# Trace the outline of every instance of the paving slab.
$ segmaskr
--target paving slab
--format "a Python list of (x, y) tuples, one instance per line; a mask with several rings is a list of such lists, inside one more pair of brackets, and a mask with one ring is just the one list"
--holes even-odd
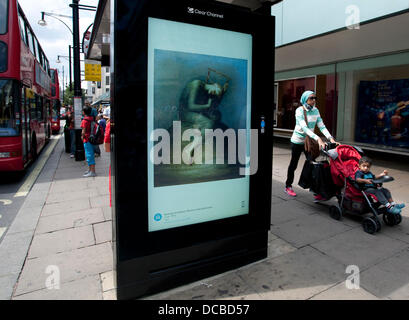
[(102, 300), (103, 298), (99, 276), (95, 275), (81, 279), (76, 281), (68, 282), (60, 284), (59, 289), (44, 289), (21, 295), (13, 297), (13, 300)]
[(292, 220), (305, 218), (307, 216), (315, 213), (315, 211), (312, 207), (308, 207), (299, 202), (295, 201), (286, 201), (272, 206), (271, 215), (271, 225), (279, 225)]
[(63, 201), (75, 201), (78, 199), (95, 197), (99, 195), (98, 191), (93, 189), (89, 189), (91, 190), (82, 190), (69, 192), (61, 193), (53, 193), (49, 194), (46, 200), (46, 204), (57, 203)]
[(113, 290), (105, 291), (103, 293), (103, 300), (117, 300), (117, 293), (116, 289), (111, 289)]
[(20, 273), (12, 273), (14, 274), (3, 275), (5, 276), (0, 276), (0, 300), (10, 300), (12, 296), (14, 288), (15, 283), (16, 284), (19, 274)]
[(84, 198), (82, 199), (78, 199), (74, 201), (62, 201), (58, 203), (48, 204), (47, 204), (43, 207), (42, 216), (48, 216), (57, 214), (61, 214), (69, 212), (73, 212), (82, 210), (91, 209), (89, 198)]
[(53, 182), (48, 181), (46, 182), (42, 182), (36, 181), (36, 182), (33, 186), (30, 193), (29, 192), (29, 196), (31, 192), (38, 191), (49, 191), (50, 187), (52, 183)]
[[(402, 216), (402, 221), (399, 225), (393, 226), (388, 226), (382, 223), (382, 227), (381, 232), (382, 234), (391, 238), (403, 241), (407, 243), (409, 243), (409, 217), (408, 217), (406, 212), (404, 212)], [(409, 208), (403, 208), (407, 210), (408, 212)]]
[(346, 278), (345, 273), (345, 267), (331, 258), (308, 246), (296, 251), (252, 265), (251, 268), (247, 268), (237, 271), (237, 274), (250, 286), (254, 288), (255, 292), (259, 293), (262, 299), (307, 299), (325, 290)]
[(94, 245), (95, 241), (92, 226), (89, 225), (76, 228), (67, 229), (41, 234), (36, 234), (33, 239), (28, 255), (28, 259), (38, 258), (53, 254), (89, 246)]
[(114, 273), (113, 271), (110, 271), (103, 273), (99, 276), (101, 277), (102, 289), (104, 292), (107, 291), (114, 289), (115, 289), (114, 278)]
[(182, 287), (177, 290), (173, 290), (157, 295), (147, 297), (147, 300), (160, 300), (164, 299), (169, 300), (212, 300), (216, 299), (225, 300), (260, 300), (261, 296), (235, 273), (234, 272), (230, 272), (215, 279), (207, 279), (201, 282), (193, 284), (195, 286), (190, 286), (185, 289)]
[(346, 287), (345, 281), (339, 284), (326, 290), (311, 298), (311, 300), (379, 300), (379, 298), (362, 288), (356, 289), (350, 289)]
[(93, 225), (94, 232), (96, 244), (102, 243), (105, 242), (112, 241), (112, 221), (106, 221), (108, 222), (98, 223)]
[(42, 209), (42, 207), (35, 207), (29, 208), (21, 208), (18, 213), (8, 231), (8, 234), (20, 233), (21, 232), (30, 231), (34, 232), (38, 222)]
[(351, 229), (352, 228), (344, 224), (324, 218), (316, 214), (292, 220), (282, 224), (276, 225), (271, 227), (271, 232), (275, 234), (297, 248), (314, 243)]
[(109, 195), (103, 195), (101, 196), (95, 196), (90, 198), (90, 203), (92, 208), (98, 208), (105, 207), (109, 207)]
[(39, 234), (66, 229), (84, 226), (105, 221), (106, 220), (102, 208), (94, 208), (92, 209), (84, 210), (62, 214), (47, 216), (40, 217), (36, 230), (35, 229), (36, 234)]
[(269, 259), (274, 258), (278, 256), (292, 252), (297, 250), (297, 248), (291, 245), (285, 241), (279, 238), (278, 238), (268, 242), (268, 257)]
[(33, 236), (33, 233), (29, 231), (25, 232), (11, 234), (7, 234), (0, 244), (0, 262), (0, 276), (3, 276), (11, 274), (20, 272), (27, 254), (27, 252)]
[(271, 203), (273, 207), (278, 204), (280, 204), (286, 201), (286, 200), (281, 198), (274, 195), (272, 195), (272, 198)]
[(363, 272), (361, 274), (360, 280), (361, 286), (373, 294), (381, 298), (385, 298), (403, 300), (409, 300), (409, 249), (406, 249), (383, 261), (378, 264), (372, 266)]
[(45, 203), (45, 195), (46, 191), (34, 191), (30, 192), (25, 200), (23, 205), (22, 208), (29, 208), (42, 207)]
[(268, 234), (268, 243), (269, 243), (274, 240), (278, 238), (278, 237), (269, 231)]
[(112, 208), (107, 206), (108, 207), (103, 207), (101, 208), (103, 212), (104, 217), (106, 221), (112, 220)]
[[(79, 191), (80, 190), (87, 190), (88, 188), (87, 182), (83, 179), (75, 178), (70, 178), (72, 179), (68, 179), (60, 181), (53, 181), (50, 187), (49, 194), (55, 193), (62, 194)], [(84, 173), (86, 169), (87, 168), (80, 172)]]
[(49, 275), (46, 272), (48, 266), (56, 266), (60, 269), (61, 284), (79, 279), (113, 270), (113, 256), (111, 244), (106, 242), (98, 245), (83, 248), (61, 253), (33, 259), (27, 260), (18, 282), (15, 295), (20, 295), (46, 288), (46, 280)]
[(382, 235), (382, 231), (373, 235), (366, 233), (360, 228), (356, 228), (332, 237), (312, 244), (313, 247), (346, 265), (355, 265), (359, 267), (361, 271), (366, 268), (383, 260), (408, 247), (407, 243)]

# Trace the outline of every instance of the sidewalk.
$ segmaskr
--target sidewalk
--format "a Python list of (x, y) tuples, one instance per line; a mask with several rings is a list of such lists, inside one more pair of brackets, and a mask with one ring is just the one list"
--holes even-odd
[[(84, 161), (75, 161), (64, 150), (64, 136), (62, 135), (51, 156), (28, 196), (24, 204), (3, 241), (8, 245), (7, 267), (0, 259), (1, 270), (8, 269), (8, 276), (4, 277), (0, 274), (0, 299), (9, 299), (12, 292), (12, 299), (115, 299), (115, 292), (111, 290), (113, 262), (111, 241), (112, 231), (111, 210), (109, 206), (108, 172), (109, 166), (109, 154), (102, 150), (101, 157), (96, 158), (96, 178), (81, 177), (87, 168)], [(60, 289), (48, 289), (46, 288), (60, 281)]]
[[(374, 162), (390, 169), (390, 174), (397, 180), (387, 185), (397, 202), (406, 202), (402, 224), (390, 228), (382, 223), (382, 230), (374, 236), (363, 231), (359, 220), (347, 217), (337, 222), (329, 217), (327, 205), (313, 203), (312, 194), (305, 190), (295, 187), (298, 197), (290, 198), (282, 191), (290, 156), (288, 146), (274, 145), (272, 213), (268, 255), (266, 259), (223, 274), (151, 296), (145, 299), (357, 299), (409, 299), (409, 204), (407, 198), (409, 187), (409, 165), (396, 165), (390, 161)], [(96, 159), (97, 178), (83, 178), (82, 174), (86, 169), (84, 162), (77, 162), (63, 151), (64, 142), (61, 138), (53, 153), (6, 236), (15, 238), (8, 241), (10, 248), (6, 274), (4, 264), (0, 259), (0, 299), (20, 299), (115, 299), (116, 295), (113, 286), (113, 264), (111, 234), (112, 221), (109, 205), (108, 179), (109, 155), (102, 151), (102, 156)], [(348, 265), (357, 265), (360, 270), (360, 289), (346, 289), (345, 281), (349, 275), (345, 272)], [(59, 275), (61, 288), (49, 290), (45, 288), (52, 283)], [(296, 174), (298, 178), (302, 167), (302, 157)], [(6, 292), (7, 285), (13, 289), (8, 297)], [(374, 166), (373, 171), (379, 172), (380, 166)], [(15, 249), (26, 247), (25, 253)]]

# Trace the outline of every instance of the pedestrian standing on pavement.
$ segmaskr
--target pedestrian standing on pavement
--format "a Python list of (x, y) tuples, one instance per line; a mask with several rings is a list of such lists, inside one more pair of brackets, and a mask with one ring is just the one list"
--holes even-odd
[(74, 120), (75, 119), (74, 114), (73, 107), (69, 105), (68, 110), (66, 124), (68, 129), (70, 133), (71, 148), (70, 157), (73, 158), (75, 157), (76, 147), (75, 131)]
[[(108, 109), (105, 109), (103, 115), (104, 119), (106, 122), (106, 126), (104, 140), (104, 148), (106, 152), (111, 152), (111, 138), (110, 134), (111, 128), (110, 113), (110, 109), (106, 108)], [(110, 207), (112, 207), (112, 203), (111, 186), (111, 166), (109, 166), (109, 185), (110, 203)]]
[(88, 141), (91, 133), (91, 123), (95, 120), (91, 115), (91, 106), (86, 106), (83, 110), (84, 117), (82, 121), (81, 126), (82, 130), (81, 137), (83, 141), (86, 158), (89, 167), (88, 171), (84, 173), (83, 177), (96, 177), (95, 169), (94, 146)]
[[(91, 116), (93, 117), (94, 121), (97, 121), (98, 112), (95, 106), (91, 106), (89, 102), (86, 102), (85, 105), (90, 107), (91, 109)], [(94, 156), (96, 157), (100, 157), (101, 153), (101, 151), (99, 145), (93, 145), (94, 151)]]
[(104, 133), (106, 129), (106, 120), (104, 118), (102, 112), (100, 115), (99, 113), (97, 117), (96, 120), (97, 118), (97, 123), (98, 123), (100, 127), (102, 127)]
[[(294, 180), (294, 173), (296, 169), (302, 152), (303, 152), (308, 160), (311, 160), (306, 152), (304, 148), (304, 143), (307, 135), (318, 143), (320, 149), (325, 147), (325, 144), (319, 136), (314, 133), (315, 126), (317, 125), (320, 130), (331, 143), (337, 143), (331, 135), (324, 124), (317, 107), (315, 106), (317, 98), (315, 92), (311, 91), (305, 91), (302, 95), (300, 101), (301, 105), (297, 108), (295, 113), (296, 123), (291, 139), (291, 149), (292, 151), (290, 164), (288, 165), (287, 179), (285, 183), (285, 192), (289, 195), (295, 197), (296, 195), (292, 187), (292, 184)], [(322, 200), (320, 195), (316, 195), (314, 200)]]

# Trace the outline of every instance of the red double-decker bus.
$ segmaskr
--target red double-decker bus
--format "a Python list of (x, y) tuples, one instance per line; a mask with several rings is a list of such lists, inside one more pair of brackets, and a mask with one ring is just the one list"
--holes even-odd
[(18, 171), (23, 170), (31, 160), (35, 159), (48, 140), (51, 133), (50, 114), (50, 88), (51, 84), (49, 62), (22, 10), (16, 0), (0, 0), (0, 171)]
[(60, 109), (61, 105), (60, 96), (60, 92), (58, 74), (58, 70), (56, 69), (50, 69), (51, 77), (51, 98), (50, 96), (51, 104), (51, 108), (50, 113), (51, 129), (53, 134), (59, 133), (60, 129)]

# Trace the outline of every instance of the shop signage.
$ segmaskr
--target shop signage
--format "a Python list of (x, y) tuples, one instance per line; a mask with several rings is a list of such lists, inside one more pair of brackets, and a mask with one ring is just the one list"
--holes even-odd
[(101, 80), (101, 65), (99, 61), (86, 60), (85, 63), (85, 81), (93, 81), (100, 82)]

